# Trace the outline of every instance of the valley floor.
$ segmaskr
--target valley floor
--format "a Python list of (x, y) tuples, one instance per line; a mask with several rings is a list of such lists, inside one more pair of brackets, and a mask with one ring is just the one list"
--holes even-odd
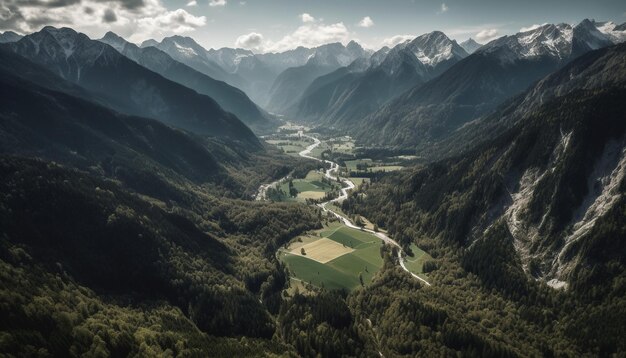
[[(280, 249), (277, 253), (277, 257), (286, 263), (291, 273), (291, 280), (309, 283), (317, 287), (351, 290), (370, 282), (373, 276), (382, 266), (382, 259), (379, 251), (380, 243), (392, 246), (397, 253), (397, 259), (401, 268), (423, 284), (430, 286), (430, 282), (422, 270), (424, 260), (420, 258), (425, 252), (414, 245), (414, 251), (418, 251), (418, 257), (408, 257), (400, 245), (385, 233), (378, 230), (366, 218), (358, 218), (358, 225), (340, 210), (340, 205), (356, 186), (352, 178), (342, 175), (357, 169), (354, 163), (359, 161), (346, 162), (346, 167), (340, 167), (338, 163), (323, 158), (323, 152), (317, 149), (321, 147), (332, 148), (328, 143), (347, 142), (346, 137), (321, 140), (301, 128), (296, 134), (274, 135), (267, 143), (284, 146), (291, 154), (295, 148), (302, 149), (297, 153), (301, 157), (321, 162), (329, 168), (314, 172), (310, 172), (305, 179), (293, 179), (288, 176), (269, 184), (260, 185), (256, 200), (266, 200), (268, 189), (272, 188), (280, 192), (289, 194), (288, 183), (296, 189), (297, 196), (285, 195), (281, 198), (286, 201), (306, 202), (321, 208), (335, 229), (332, 233), (325, 235), (320, 232), (317, 238), (305, 237), (307, 244), (302, 245), (302, 237), (297, 238), (286, 248)], [(336, 251), (337, 255), (323, 262), (306, 251), (324, 240), (341, 244), (334, 246), (326, 243), (326, 251)], [(341, 187), (334, 198), (325, 197), (331, 189), (336, 189), (336, 184)], [(340, 151), (342, 147), (353, 148), (350, 144), (335, 147)], [(353, 252), (342, 252), (347, 247), (354, 248)], [(393, 170), (403, 168), (396, 165)], [(355, 246), (352, 240), (360, 244)], [(326, 182), (320, 181), (324, 177)], [(358, 178), (361, 183), (363, 178)]]

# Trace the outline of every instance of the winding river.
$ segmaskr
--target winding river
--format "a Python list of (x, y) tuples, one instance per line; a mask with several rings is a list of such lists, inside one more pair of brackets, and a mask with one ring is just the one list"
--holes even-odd
[[(376, 236), (387, 244), (397, 247), (398, 259), (401, 268), (412, 276), (428, 286), (432, 285), (428, 281), (409, 271), (405, 265), (403, 250), (401, 246), (394, 240), (384, 233), (364, 228), (359, 227), (353, 224), (351, 220), (335, 211), (329, 208), (329, 204), (340, 203), (348, 197), (348, 191), (355, 189), (355, 184), (348, 178), (338, 176), (339, 165), (334, 162), (317, 158), (311, 155), (311, 152), (322, 143), (318, 138), (306, 134), (301, 131), (298, 134), (302, 137), (306, 137), (311, 139), (315, 142), (310, 145), (298, 154), (302, 157), (330, 164), (330, 168), (325, 170), (325, 176), (329, 179), (335, 180), (338, 179), (343, 185), (340, 196), (331, 200), (317, 204), (322, 210), (336, 216), (345, 226), (367, 232)], [(256, 200), (264, 200), (267, 189), (278, 184), (287, 179), (286, 177), (272, 183), (261, 185), (256, 196)]]

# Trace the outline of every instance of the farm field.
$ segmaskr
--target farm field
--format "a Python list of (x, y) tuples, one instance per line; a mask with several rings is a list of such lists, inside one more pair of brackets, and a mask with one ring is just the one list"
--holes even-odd
[(322, 157), (322, 153), (325, 151), (329, 150), (331, 148), (324, 142), (323, 142), (311, 151), (310, 155), (316, 158), (323, 159)]
[[(285, 201), (293, 201), (304, 202), (307, 198), (312, 199), (320, 199), (324, 197), (326, 192), (333, 191), (332, 186), (327, 183), (322, 182), (323, 174), (320, 172), (314, 171), (310, 171), (304, 179), (293, 179), (292, 181), (294, 188), (298, 189), (298, 194), (296, 198), (289, 197), (285, 198)], [(288, 197), (289, 189), (289, 183), (288, 181), (281, 184), (279, 187)], [(336, 185), (337, 189), (339, 186), (337, 183)]]
[(332, 140), (332, 148), (333, 152), (343, 153), (348, 154), (354, 154), (355, 146), (355, 144), (353, 140), (349, 137), (340, 137), (342, 138), (337, 138)]
[(352, 177), (348, 178), (358, 187), (360, 185), (364, 182), (370, 182), (370, 180), (369, 178), (357, 177)]
[[(286, 249), (279, 250), (279, 259), (286, 264), (290, 271), (292, 278), (319, 287), (330, 289), (343, 289), (352, 290), (361, 286), (361, 277), (365, 285), (370, 283), (374, 275), (382, 266), (383, 262), (380, 253), (381, 240), (368, 233), (346, 227), (338, 223), (334, 223), (316, 232), (319, 236), (316, 241), (310, 242), (315, 235), (308, 236), (305, 244), (296, 241)], [(323, 251), (321, 260), (317, 251), (312, 251), (317, 246)], [(299, 252), (303, 246), (307, 255), (303, 255)]]
[(302, 139), (295, 137), (291, 138), (281, 139), (274, 139), (266, 140), (267, 143), (277, 146), (280, 149), (286, 154), (299, 157), (299, 153), (312, 143), (312, 141)]
[(326, 263), (345, 254), (355, 251), (354, 250), (333, 240), (325, 238), (320, 238), (320, 239), (291, 250), (290, 253), (294, 255), (299, 255), (321, 263)]
[(364, 172), (364, 170), (358, 170), (356, 165), (363, 165), (367, 167), (366, 171), (377, 172), (386, 171), (386, 172), (398, 170), (403, 169), (403, 166), (398, 165), (394, 162), (387, 163), (382, 161), (374, 161), (368, 158), (346, 161), (345, 162), (348, 171), (359, 172)]

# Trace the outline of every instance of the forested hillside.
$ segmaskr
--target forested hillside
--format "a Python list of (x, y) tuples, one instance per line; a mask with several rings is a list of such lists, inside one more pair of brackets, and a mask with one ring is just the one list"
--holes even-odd
[[(343, 205), (343, 210), (364, 215), (406, 245), (414, 242), (429, 252), (436, 260), (429, 266), (439, 287), (423, 292), (439, 309), (444, 298), (448, 302), (471, 292), (492, 307), (505, 306), (514, 307), (511, 318), (503, 321), (492, 316), (489, 308), (475, 316), (481, 327), (509, 333), (502, 336), (493, 332), (491, 337), (506, 343), (503, 347), (493, 343), (480, 343), (480, 328), (471, 328), (452, 339), (467, 343), (483, 355), (488, 351), (497, 355), (528, 355), (520, 342), (526, 340), (536, 355), (556, 355), (603, 354), (623, 352), (625, 348), (615, 337), (622, 335), (626, 309), (626, 263), (624, 259), (624, 216), (626, 212), (624, 168), (626, 97), (625, 77), (610, 66), (613, 85), (602, 88), (570, 90), (567, 94), (534, 107), (515, 126), (498, 137), (461, 156), (384, 177), (353, 195)], [(503, 328), (512, 322), (528, 326), (519, 330), (551, 330), (553, 342), (528, 332), (528, 338), (514, 338), (515, 343), (507, 341), (517, 329)], [(595, 58), (599, 63), (625, 63), (622, 49), (608, 51)], [(551, 78), (572, 78), (558, 73)], [(556, 342), (561, 339), (572, 343), (566, 345)], [(596, 63), (587, 64), (592, 69)]]

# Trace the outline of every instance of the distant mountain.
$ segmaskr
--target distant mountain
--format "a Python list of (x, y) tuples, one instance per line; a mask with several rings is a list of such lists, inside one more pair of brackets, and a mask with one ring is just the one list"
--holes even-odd
[[(27, 71), (46, 73), (44, 69), (17, 55), (0, 50), (0, 120), (2, 124), (0, 131), (0, 153), (44, 158), (87, 170), (94, 170), (97, 166), (107, 175), (123, 181), (130, 187), (139, 192), (158, 197), (160, 180), (156, 173), (171, 177), (178, 177), (198, 183), (222, 181), (227, 175), (207, 148), (181, 131), (169, 127), (155, 120), (119, 114), (107, 108), (84, 99), (73, 96), (65, 91), (60, 92), (48, 85), (42, 86), (31, 81), (20, 74)], [(48, 77), (58, 83), (66, 81), (49, 72)]]
[(374, 53), (367, 62), (356, 63), (347, 69), (341, 69), (312, 83), (305, 91), (297, 103), (292, 106), (287, 113), (295, 118), (309, 120), (327, 125), (348, 127), (378, 108), (385, 103), (410, 88), (437, 76), (454, 64), (467, 56), (466, 52), (454, 41), (441, 32), (435, 31), (397, 45), (392, 49), (384, 48)]
[(174, 59), (214, 79), (222, 81), (240, 89), (245, 87), (246, 83), (240, 76), (228, 72), (210, 58), (208, 51), (191, 38), (175, 35), (177, 36), (166, 37), (160, 42), (151, 39), (144, 42), (139, 46), (143, 48), (150, 47), (156, 47), (169, 55)]
[[(505, 290), (513, 279), (519, 284), (525, 280), (523, 274), (542, 280), (557, 289), (569, 285), (577, 294), (604, 295), (616, 287), (611, 283), (622, 280), (626, 273), (626, 243), (623, 239), (626, 203), (626, 105), (626, 43), (584, 54), (560, 70), (542, 80), (509, 105), (491, 115), (493, 122), (509, 121), (513, 124), (499, 135), (456, 157), (392, 176), (360, 197), (362, 205), (354, 201), (344, 206), (357, 205), (361, 213), (394, 229), (393, 235), (411, 240), (414, 233), (465, 246), (462, 262), (466, 269), (476, 274), (488, 285)], [(380, 207), (396, 207), (376, 217), (371, 208), (380, 213)], [(400, 223), (415, 217), (420, 218), (407, 227)]]
[(315, 52), (317, 48), (307, 48), (300, 46), (294, 49), (281, 52), (272, 52), (260, 54), (254, 56), (265, 64), (276, 73), (280, 73), (288, 68), (302, 66), (306, 64), (309, 59)]
[(23, 36), (11, 31), (4, 31), (6, 32), (0, 34), (0, 43), (8, 43), (15, 42), (21, 39)]
[(225, 70), (230, 73), (235, 73), (239, 64), (246, 58), (250, 57), (254, 57), (254, 53), (249, 50), (238, 48), (228, 48), (223, 48), (217, 49), (209, 49), (207, 52), (207, 57), (216, 63)]
[(440, 76), (424, 84), (413, 88), (379, 109), (363, 120), (354, 133), (361, 141), (374, 145), (418, 148), (427, 151), (433, 144), (446, 139), (460, 127), (492, 110), (508, 98), (523, 91), (540, 78), (558, 69), (576, 57), (591, 50), (613, 44), (608, 36), (600, 31), (597, 23), (587, 20), (574, 27), (566, 24), (547, 24), (536, 29), (497, 39), (485, 45), (468, 57), (454, 65)]
[(164, 77), (195, 90), (199, 93), (207, 95), (216, 100), (224, 109), (233, 113), (247, 125), (258, 131), (271, 130), (275, 123), (268, 114), (264, 113), (240, 90), (220, 81), (215, 80), (208, 76), (203, 74), (180, 62), (176, 61), (164, 52), (154, 47), (141, 48), (125, 40), (112, 32), (108, 32), (100, 41), (108, 44), (130, 59)]
[(245, 90), (252, 99), (257, 103), (264, 106), (269, 99), (269, 91), (272, 85), (279, 73), (274, 67), (269, 65), (256, 56), (242, 57), (236, 65), (235, 73), (245, 79), (246, 83)]
[(469, 39), (459, 44), (468, 54), (472, 54), (473, 53), (478, 49), (484, 45), (478, 43), (470, 37)]
[(86, 89), (102, 103), (124, 113), (157, 119), (169, 124), (197, 134), (228, 138), (257, 147), (260, 144), (254, 135), (242, 122), (233, 115), (225, 111), (211, 98), (200, 94), (147, 69), (122, 55), (112, 47), (99, 41), (91, 40), (86, 36), (68, 28), (57, 29), (52, 27), (46, 27), (39, 32), (26, 36), (17, 42), (4, 45), (9, 49), (22, 56), (45, 67), (65, 79)]
[(360, 45), (352, 40), (346, 47), (339, 43), (328, 44), (318, 47), (314, 51), (308, 58), (305, 65), (288, 68), (279, 75), (274, 82), (270, 90), (270, 99), (267, 105), (268, 110), (278, 113), (283, 113), (296, 102), (299, 97), (311, 83), (315, 78), (329, 73), (343, 66), (347, 66), (356, 59), (369, 57), (369, 52), (363, 49)]
[[(300, 47), (282, 52), (256, 54), (249, 50), (238, 48), (223, 48), (206, 50), (189, 38), (177, 37), (171, 37), (178, 46), (174, 46), (174, 50), (181, 53), (186, 60), (172, 55), (172, 57), (189, 65), (193, 62), (199, 71), (208, 60), (214, 68), (216, 64), (233, 78), (224, 80), (242, 90), (256, 103), (265, 107), (270, 99), (270, 89), (279, 75), (289, 68), (305, 66), (313, 57), (315, 63), (320, 66), (338, 67), (348, 65), (355, 56), (359, 56), (364, 50), (367, 57), (370, 52), (361, 48), (356, 42), (351, 42), (342, 50), (331, 49), (338, 44), (329, 44), (311, 48)], [(163, 46), (154, 40), (148, 40), (142, 44), (142, 47), (151, 46)], [(194, 53), (203, 55), (197, 57)]]

